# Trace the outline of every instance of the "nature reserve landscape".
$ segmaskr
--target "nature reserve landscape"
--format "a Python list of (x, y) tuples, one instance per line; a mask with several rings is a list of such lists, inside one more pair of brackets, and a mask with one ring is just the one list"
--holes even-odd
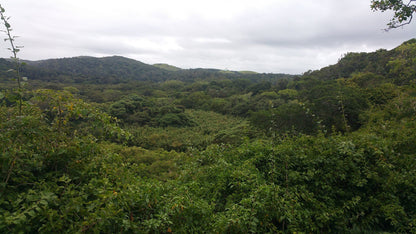
[[(21, 58), (20, 38), (15, 37), (6, 4), (0, 4), (1, 17), (5, 40), (3, 48), (10, 48), (10, 58), (0, 58), (0, 233), (416, 233), (416, 39), (409, 38), (391, 49), (380, 49), (369, 52), (348, 52), (334, 64), (297, 74), (236, 71), (226, 69), (190, 68), (184, 69), (165, 63), (149, 64), (123, 56), (82, 56), (33, 60)], [(416, 8), (415, 1), (382, 0), (368, 2), (374, 11), (393, 11), (394, 15), (387, 25), (387, 33), (416, 26), (411, 22)]]

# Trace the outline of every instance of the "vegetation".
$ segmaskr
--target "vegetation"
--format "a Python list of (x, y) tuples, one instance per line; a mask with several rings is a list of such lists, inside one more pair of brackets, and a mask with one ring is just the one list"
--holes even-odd
[(21, 74), (31, 79), (21, 96), (16, 96), (14, 74), (7, 72), (16, 65), (7, 59), (0, 59), (1, 92), (0, 99), (0, 233), (25, 233), (305, 233), (416, 233), (416, 39), (411, 39), (391, 51), (381, 50), (371, 53), (349, 53), (334, 65), (298, 76), (266, 74), (198, 69), (194, 70), (173, 69), (166, 65), (151, 66), (120, 57), (98, 58), (88, 57), (32, 62), (23, 67)]
[(388, 24), (388, 30), (393, 28), (397, 28), (411, 23), (413, 18), (413, 14), (415, 13), (416, 9), (415, 0), (408, 0), (405, 2), (401, 0), (372, 0), (371, 8), (376, 11), (379, 10), (383, 12), (388, 10), (392, 10), (394, 12), (394, 16)]
[(21, 46), (19, 46), (15, 45), (15, 42), (16, 36), (13, 36), (11, 32), (12, 30), (11, 26), (8, 21), (10, 17), (5, 16), (5, 10), (0, 4), (0, 17), (4, 25), (5, 29), (4, 31), (7, 37), (3, 40), (5, 41), (9, 41), (10, 45), (10, 48), (8, 48), (12, 53), (13, 56), (11, 57), (12, 61), (15, 64), (14, 69), (9, 69), (8, 72), (14, 72), (17, 82), (18, 87), (16, 93), (16, 95), (19, 100), (19, 114), (23, 113), (22, 112), (22, 99), (23, 93), (22, 95), (23, 82), (25, 81), (24, 77), (21, 76), (20, 72), (20, 68), (22, 64), (17, 56), (17, 54), (20, 50)]

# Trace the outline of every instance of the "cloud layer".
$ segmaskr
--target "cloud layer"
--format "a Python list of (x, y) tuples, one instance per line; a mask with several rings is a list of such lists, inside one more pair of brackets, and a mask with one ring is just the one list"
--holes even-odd
[[(388, 12), (382, 13), (370, 11), (370, 0), (328, 0), (306, 1), (274, 0), (209, 0), (178, 0), (174, 1), (164, 0), (141, 1), (127, 0), (112, 1), (106, 0), (63, 0), (59, 1), (47, 0), (38, 1), (28, 0), (5, 0), (2, 4), (6, 9), (7, 15), (12, 16), (10, 21), (18, 38), (17, 43), (25, 46), (19, 57), (33, 60), (84, 55), (97, 56), (119, 55), (129, 57), (147, 63), (166, 63), (185, 68), (207, 67), (234, 70), (251, 70), (260, 72), (291, 73), (301, 73), (310, 69), (317, 69), (334, 63), (346, 52), (371, 51), (381, 48), (391, 49), (416, 35), (416, 27), (412, 25), (387, 32), (382, 31), (392, 14)], [(3, 44), (0, 56), (7, 57), (7, 43)]]

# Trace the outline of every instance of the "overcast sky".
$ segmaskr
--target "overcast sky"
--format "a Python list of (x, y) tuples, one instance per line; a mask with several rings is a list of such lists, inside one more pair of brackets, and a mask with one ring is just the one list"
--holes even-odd
[[(129, 57), (149, 64), (166, 63), (183, 68), (213, 68), (233, 70), (248, 70), (264, 72), (300, 74), (308, 70), (315, 70), (334, 63), (347, 52), (371, 52), (380, 48), (391, 49), (416, 36), (416, 22), (406, 27), (385, 32), (383, 30), (390, 19), (391, 13), (372, 12), (370, 8), (370, 0), (309, 0), (302, 1), (286, 0), (121, 0), (114, 1), (105, 0), (3, 0), (1, 3), (10, 19), (14, 34), (20, 36), (15, 43), (25, 46), (19, 54), (22, 59), (37, 60), (51, 58), (71, 57), (84, 55), (101, 57), (115, 55)], [(2, 41), (0, 57), (9, 57), (8, 44)]]

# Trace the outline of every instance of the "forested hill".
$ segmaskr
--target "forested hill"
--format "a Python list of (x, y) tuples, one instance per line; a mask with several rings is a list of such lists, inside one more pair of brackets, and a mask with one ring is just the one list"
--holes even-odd
[[(415, 53), (412, 46), (416, 43), (416, 39), (412, 39), (403, 43), (399, 46), (391, 50), (380, 49), (374, 52), (368, 53), (363, 52), (359, 53), (348, 53), (342, 58), (335, 65), (331, 65), (315, 71), (309, 71), (304, 74), (304, 77), (311, 78), (315, 78), (324, 80), (350, 77), (355, 74), (360, 73), (371, 73), (383, 76), (390, 79), (395, 79), (395, 84), (400, 84), (411, 79), (412, 69), (408, 66), (414, 59)], [(407, 74), (398, 74), (400, 73), (409, 73)]]
[[(107, 84), (122, 83), (132, 81), (146, 81), (159, 82), (169, 80), (179, 80), (189, 82), (202, 79), (221, 78), (231, 79), (240, 78), (247, 78), (256, 81), (275, 81), (281, 78), (291, 77), (291, 75), (283, 74), (266, 74), (230, 71), (226, 71), (215, 69), (182, 69), (164, 64), (149, 65), (135, 60), (119, 56), (104, 57), (100, 58), (84, 56), (79, 57), (42, 60), (38, 61), (26, 61), (27, 65), (23, 67), (23, 73), (32, 80), (53, 81), (63, 83), (92, 83)], [(0, 65), (4, 64), (7, 60), (3, 60)]]
[(28, 66), (24, 70), (31, 79), (40, 79), (61, 78), (57, 81), (66, 82), (70, 82), (81, 83), (86, 82), (109, 83), (116, 83), (121, 82), (124, 80), (150, 80), (159, 81), (164, 79), (168, 76), (168, 72), (150, 65), (128, 58), (117, 56), (99, 58), (84, 56), (79, 57), (42, 60), (38, 61), (27, 61)]
[[(53, 59), (34, 61), (25, 61), (26, 65), (22, 67), (23, 74), (31, 80), (62, 83), (109, 84), (125, 83), (132, 81), (139, 81), (162, 82), (168, 80), (178, 80), (186, 82), (193, 82), (199, 80), (230, 79), (248, 79), (253, 82), (260, 82), (267, 81), (273, 83), (282, 78), (291, 78), (295, 77), (294, 75), (282, 74), (270, 74), (250, 72), (227, 71), (216, 69), (205, 69), (201, 68), (193, 69), (182, 69), (166, 64), (160, 64), (150, 65), (131, 59), (119, 56), (104, 57), (100, 58), (85, 56), (80, 57)], [(313, 78), (323, 80), (327, 80), (350, 77), (354, 74), (361, 73), (373, 73), (389, 78), (398, 78), (397, 74), (393, 74), (393, 70), (398, 71), (398, 66), (406, 66), (399, 61), (407, 58), (412, 55), (407, 52), (405, 47), (416, 42), (416, 39), (411, 39), (400, 46), (392, 50), (380, 49), (374, 52), (368, 53), (363, 52), (359, 53), (346, 53), (336, 64), (325, 67), (319, 70), (305, 72), (302, 78)], [(5, 59), (0, 59), (0, 75), (6, 73), (4, 72), (13, 67), (12, 63)], [(394, 81), (398, 84), (402, 82), (406, 82), (401, 75), (401, 81)], [(7, 75), (2, 75), (2, 77), (7, 77)]]

